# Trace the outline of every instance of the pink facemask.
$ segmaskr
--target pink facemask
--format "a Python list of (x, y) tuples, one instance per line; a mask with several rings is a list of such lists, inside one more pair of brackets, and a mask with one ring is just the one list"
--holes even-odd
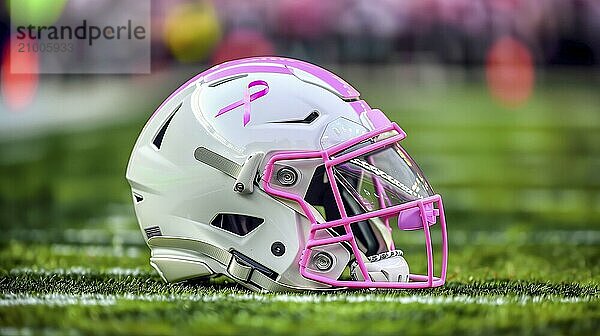
[[(391, 123), (379, 110), (371, 110), (366, 114), (375, 130), (342, 141), (321, 151), (281, 152), (273, 155), (266, 166), (263, 185), (265, 191), (270, 194), (297, 202), (311, 223), (310, 233), (300, 260), (300, 272), (304, 277), (337, 287), (364, 288), (423, 288), (441, 286), (445, 282), (448, 252), (446, 226), (441, 196), (434, 194), (423, 174), (416, 164), (398, 143), (406, 136), (396, 123)], [(328, 201), (335, 215), (323, 222), (316, 219), (311, 205), (304, 197), (273, 185), (272, 180), (275, 164), (285, 161), (322, 158), (324, 171), (323, 176), (333, 200)], [(329, 277), (311, 269), (308, 264), (312, 254), (325, 246), (339, 243), (346, 244), (355, 259), (349, 267), (354, 280), (345, 280)], [(410, 274), (401, 251), (395, 249), (392, 233), (399, 236), (403, 231), (423, 230), (427, 260), (427, 274)], [(441, 231), (441, 258), (439, 276), (434, 275), (434, 255), (430, 227), (438, 223)], [(370, 242), (365, 240), (365, 234), (354, 231), (369, 224), (375, 229), (379, 227), (384, 234), (376, 234)], [(325, 230), (337, 232), (335, 236), (319, 234)]]

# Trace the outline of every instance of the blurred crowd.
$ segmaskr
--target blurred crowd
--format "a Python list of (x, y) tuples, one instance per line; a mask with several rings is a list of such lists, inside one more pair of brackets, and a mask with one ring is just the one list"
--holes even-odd
[[(596, 0), (295, 0), (151, 0), (152, 24), (152, 55), (153, 69), (171, 65), (178, 62), (218, 63), (225, 60), (253, 55), (280, 54), (325, 63), (352, 62), (380, 63), (395, 62), (436, 62), (469, 66), (485, 64), (488, 51), (499, 38), (509, 36), (527, 48), (536, 65), (565, 65), (594, 66), (600, 62), (600, 1)], [(115, 15), (129, 1), (89, 0), (89, 7), (71, 6), (67, 0), (53, 0), (48, 2), (32, 1), (38, 4), (31, 9), (48, 16), (49, 25), (65, 11), (92, 10), (99, 15)], [(5, 5), (1, 10), (2, 45), (6, 46), (9, 35), (9, 11)]]
[[(243, 34), (259, 41), (263, 48), (269, 47), (277, 53), (328, 62), (407, 62), (420, 60), (469, 65), (484, 63), (490, 46), (500, 37), (511, 36), (527, 46), (536, 62), (542, 64), (561, 64), (594, 65), (600, 58), (600, 1), (594, 0), (406, 0), (346, 0), (334, 1), (312, 0), (253, 1), (221, 0), (214, 3), (224, 37), (216, 47), (216, 59), (234, 53), (229, 45), (236, 44), (236, 36)], [(174, 7), (169, 3), (167, 12)]]

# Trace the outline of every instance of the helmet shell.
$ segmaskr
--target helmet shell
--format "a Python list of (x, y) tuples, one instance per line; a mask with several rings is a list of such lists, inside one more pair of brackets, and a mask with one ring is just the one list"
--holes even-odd
[[(291, 59), (275, 57), (260, 57), (229, 62), (213, 67), (188, 81), (163, 102), (144, 127), (134, 147), (128, 166), (126, 176), (133, 190), (135, 212), (146, 242), (158, 228), (161, 236), (181, 237), (208, 242), (224, 250), (238, 252), (277, 273), (277, 282), (308, 288), (320, 288), (325, 286), (300, 276), (298, 266), (311, 223), (292, 203), (271, 196), (256, 186), (253, 193), (239, 194), (233, 190), (235, 179), (223, 172), (199, 161), (194, 154), (198, 148), (204, 148), (241, 166), (253, 153), (265, 153), (257, 171), (262, 172), (270, 156), (281, 151), (314, 151), (322, 149), (321, 139), (328, 124), (341, 118), (355, 126), (354, 132), (367, 131), (359, 115), (370, 108), (359, 97), (358, 91), (332, 73), (309, 63)], [(227, 274), (225, 267), (200, 253), (182, 249), (151, 246), (153, 265), (166, 280), (173, 281), (215, 274)], [(219, 214), (238, 214), (263, 219), (263, 223), (243, 236), (222, 229), (211, 224)], [(299, 180), (293, 190), (303, 196), (317, 165), (308, 161), (298, 168)], [(349, 259), (348, 253), (338, 244), (333, 244), (328, 252)], [(271, 247), (276, 243), (285, 245), (285, 253), (279, 256), (274, 255)], [(186, 261), (175, 264), (167, 260), (170, 255)], [(345, 265), (349, 260), (339, 260), (339, 265)]]

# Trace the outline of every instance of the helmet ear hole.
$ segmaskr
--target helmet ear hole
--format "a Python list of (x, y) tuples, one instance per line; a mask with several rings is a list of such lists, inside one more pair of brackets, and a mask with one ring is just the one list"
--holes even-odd
[(264, 222), (264, 219), (246, 215), (236, 214), (218, 213), (211, 222), (210, 225), (226, 231), (239, 236), (244, 236), (248, 234), (254, 230)]

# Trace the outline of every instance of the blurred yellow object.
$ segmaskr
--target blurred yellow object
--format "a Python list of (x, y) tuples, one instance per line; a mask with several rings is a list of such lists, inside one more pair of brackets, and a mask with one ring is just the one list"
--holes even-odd
[(215, 10), (211, 2), (204, 2), (184, 4), (176, 6), (171, 10), (167, 14), (164, 27), (164, 39), (174, 57), (181, 62), (192, 62), (206, 59), (208, 55), (213, 49), (221, 37), (221, 30), (218, 18)]
[(50, 25), (58, 20), (64, 9), (67, 0), (9, 0), (6, 2), (7, 8), (11, 16), (11, 21), (14, 26), (21, 25)]

